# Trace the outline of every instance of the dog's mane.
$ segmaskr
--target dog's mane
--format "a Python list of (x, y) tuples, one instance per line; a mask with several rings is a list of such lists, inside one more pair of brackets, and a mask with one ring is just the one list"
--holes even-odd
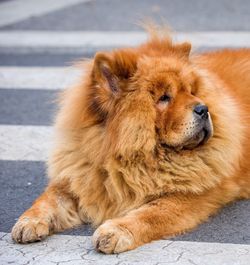
[[(189, 192), (198, 193), (210, 188), (221, 181), (221, 175), (228, 176), (235, 169), (230, 165), (237, 164), (234, 160), (239, 157), (241, 139), (236, 139), (240, 134), (237, 130), (227, 139), (222, 140), (221, 135), (224, 128), (216, 127), (215, 136), (207, 146), (199, 151), (191, 153), (180, 154), (174, 151), (168, 150), (156, 145), (157, 152), (148, 156), (139, 151), (131, 157), (123, 157), (119, 159), (111, 157), (109, 153), (100, 153), (107, 136), (107, 131), (105, 127), (105, 118), (107, 114), (104, 109), (100, 109), (98, 103), (93, 100), (93, 59), (84, 62), (78, 63), (78, 67), (84, 67), (84, 75), (78, 84), (64, 91), (60, 98), (60, 109), (56, 121), (56, 146), (49, 162), (49, 175), (54, 177), (50, 181), (66, 181), (71, 191), (76, 194), (81, 194), (80, 199), (89, 218), (97, 224), (110, 217), (121, 215), (126, 211), (142, 204), (147, 200), (171, 192)], [(113, 51), (112, 54), (118, 58), (121, 63), (132, 66), (131, 60), (136, 60), (138, 56), (152, 56), (159, 57), (173, 54), (182, 59), (186, 57), (191, 48), (189, 44), (173, 44), (171, 36), (168, 30), (160, 30), (151, 26), (147, 28), (150, 37), (147, 42), (135, 48), (126, 48)], [(219, 115), (215, 119), (222, 119), (227, 124), (238, 118), (234, 107), (229, 96), (225, 98), (225, 104), (232, 105), (232, 112), (229, 121)], [(207, 90), (213, 90), (213, 78), (204, 71), (199, 71), (206, 81), (205, 85)], [(237, 154), (230, 151), (232, 143), (238, 143), (239, 149)], [(183, 171), (179, 168), (189, 169)], [(223, 146), (223, 151), (219, 148)], [(192, 160), (189, 159), (192, 154)], [(222, 174), (218, 175), (222, 170)]]

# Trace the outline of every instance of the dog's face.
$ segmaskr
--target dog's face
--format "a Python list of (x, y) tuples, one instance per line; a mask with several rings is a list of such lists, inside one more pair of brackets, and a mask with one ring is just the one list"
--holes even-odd
[(207, 104), (199, 98), (199, 89), (201, 89), (201, 82), (200, 78), (188, 64), (182, 61), (179, 61), (173, 58), (144, 58), (138, 65), (138, 72), (144, 73), (139, 78), (138, 83), (144, 85), (144, 89), (150, 93), (153, 99), (153, 103), (156, 110), (156, 119), (155, 123), (156, 129), (160, 143), (169, 147), (180, 149), (184, 148), (188, 149), (192, 149), (206, 142), (213, 135), (213, 127)]
[[(192, 149), (205, 143), (213, 135), (213, 126), (207, 105), (198, 97), (202, 84), (201, 79), (188, 62), (187, 58), (172, 55), (168, 56), (149, 56), (145, 55), (141, 56), (134, 52), (128, 51), (123, 51), (111, 55), (102, 53), (96, 55), (93, 74), (95, 90), (91, 95), (94, 103), (92, 109), (96, 108), (100, 116), (108, 122), (110, 127), (122, 134), (122, 145), (138, 145), (139, 140), (145, 146), (147, 142), (147, 139), (154, 138), (156, 143), (175, 149)], [(113, 141), (117, 138), (113, 135)]]

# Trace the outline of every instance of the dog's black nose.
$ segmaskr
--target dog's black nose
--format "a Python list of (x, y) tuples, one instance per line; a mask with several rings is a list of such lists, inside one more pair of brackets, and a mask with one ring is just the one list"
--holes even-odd
[(208, 107), (205, 105), (199, 104), (195, 106), (194, 109), (194, 113), (198, 115), (200, 117), (204, 119), (207, 119), (208, 117)]

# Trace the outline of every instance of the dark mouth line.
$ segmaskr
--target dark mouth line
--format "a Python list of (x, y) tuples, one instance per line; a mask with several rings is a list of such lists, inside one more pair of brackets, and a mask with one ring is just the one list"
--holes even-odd
[[(198, 136), (199, 134), (203, 132), (204, 134), (204, 136), (200, 142), (195, 146), (193, 147), (195, 148), (188, 148), (188, 145), (185, 146), (185, 143), (182, 145), (176, 146), (172, 146), (165, 143), (160, 143), (161, 146), (165, 149), (170, 149), (178, 151), (183, 150), (189, 150), (194, 149), (198, 147), (203, 145), (206, 141), (209, 135), (209, 131), (205, 128), (202, 129), (202, 130), (197, 133), (197, 134), (192, 137), (193, 138)], [(192, 139), (190, 139), (186, 141), (187, 142)]]
[(209, 133), (207, 129), (203, 128), (204, 134), (204, 136), (201, 142), (200, 141), (200, 145), (199, 143), (198, 146), (204, 144), (206, 141), (208, 137)]

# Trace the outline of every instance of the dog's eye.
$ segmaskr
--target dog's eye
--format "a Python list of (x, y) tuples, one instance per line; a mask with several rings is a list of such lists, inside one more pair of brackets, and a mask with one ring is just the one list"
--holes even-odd
[(169, 102), (171, 99), (171, 97), (169, 95), (165, 94), (161, 96), (158, 101), (156, 105), (159, 110), (162, 111), (167, 107)]
[(165, 94), (160, 97), (158, 102), (161, 103), (165, 103), (169, 102), (171, 98), (170, 97), (169, 95)]

